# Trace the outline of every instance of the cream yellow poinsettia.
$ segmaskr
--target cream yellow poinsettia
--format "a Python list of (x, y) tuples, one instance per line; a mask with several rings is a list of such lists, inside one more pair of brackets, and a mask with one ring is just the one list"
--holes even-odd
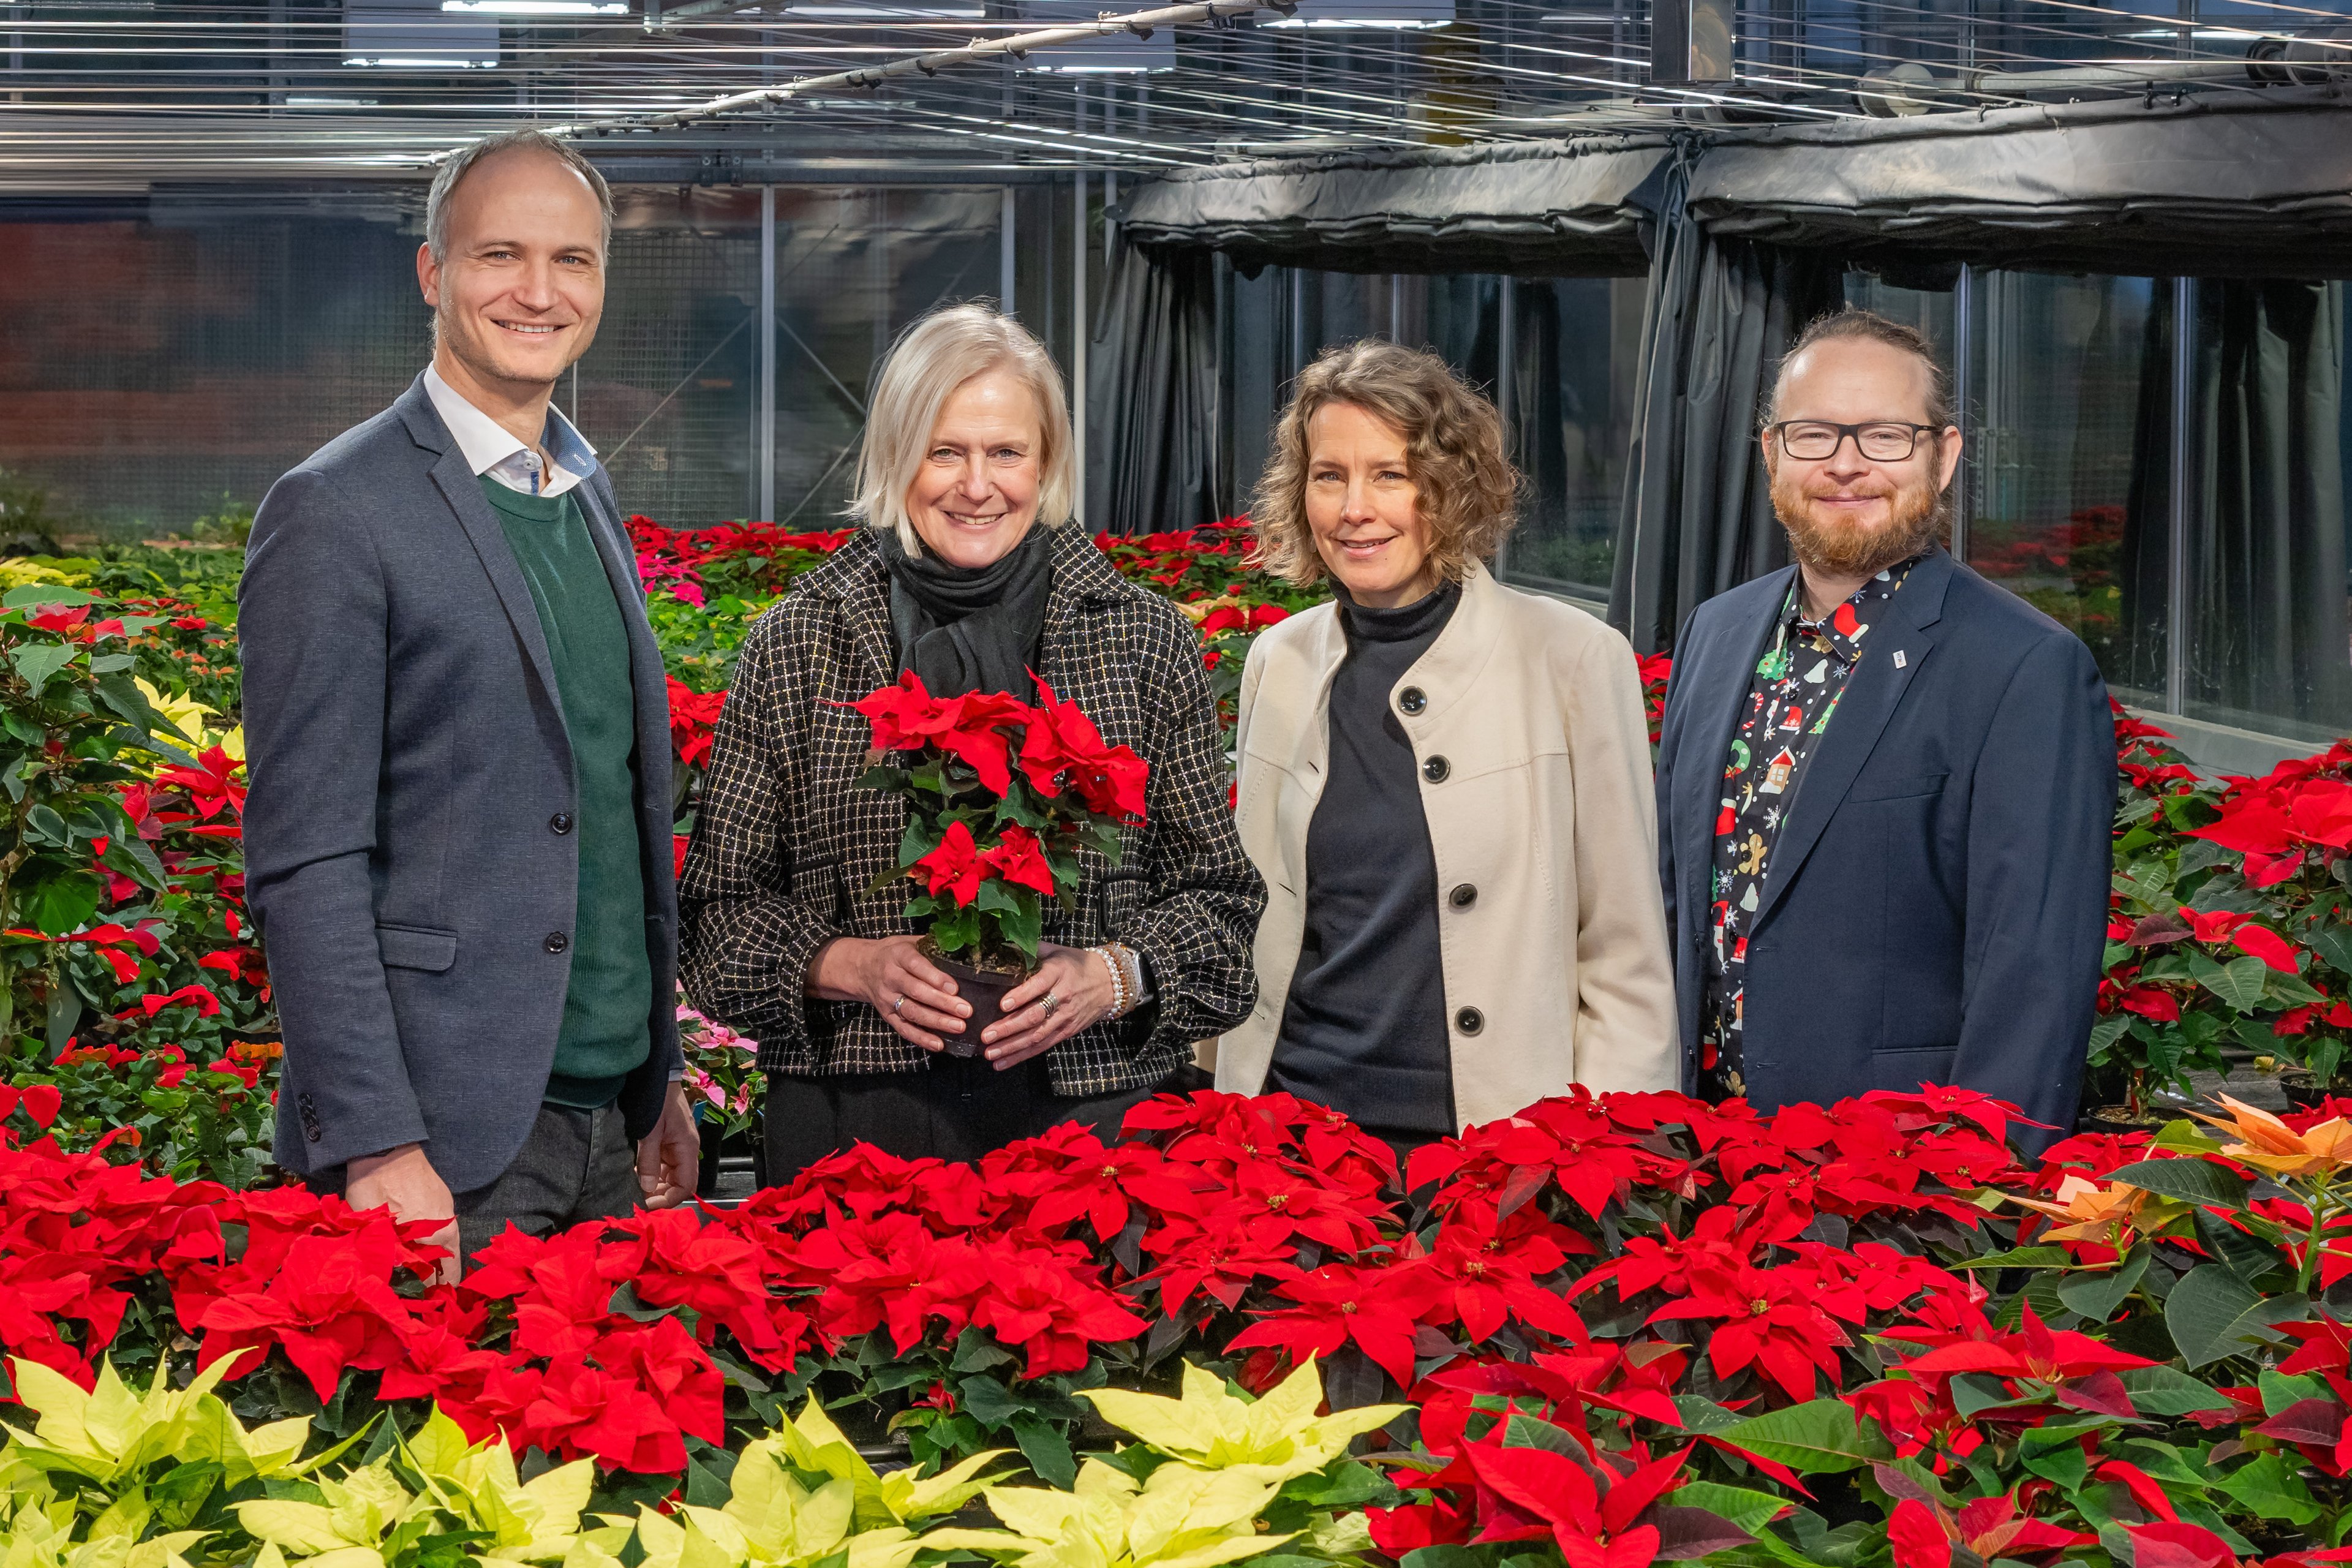
[(21, 558), (0, 559), (0, 591), (33, 584), (71, 585), (85, 579)]
[[(181, 742), (188, 751), (198, 753), (216, 744), (231, 761), (241, 763), (246, 760), (244, 733), (240, 723), (224, 731), (209, 730), (205, 721), (222, 716), (215, 710), (192, 698), (167, 696), (142, 678), (134, 678), (134, 682), (152, 708), (164, 720), (169, 732), (162, 738)], [(147, 770), (150, 777), (158, 776), (164, 769), (177, 764), (168, 759), (157, 762)]]
[(721, 1510), (685, 1504), (670, 1518), (645, 1509), (637, 1521), (637, 1538), (646, 1568), (804, 1568), (845, 1549), (847, 1568), (905, 1568), (926, 1543), (900, 1525), (859, 1531), (855, 1524), (856, 1488), (847, 1479), (833, 1479), (813, 1490), (802, 1488), (782, 1467), (770, 1460), (746, 1468), (739, 1462), (730, 1500)]
[(312, 1467), (297, 1463), (310, 1436), (310, 1418), (295, 1417), (247, 1431), (213, 1390), (244, 1352), (215, 1362), (181, 1390), (159, 1376), (143, 1396), (132, 1393), (107, 1361), (102, 1363), (94, 1390), (86, 1393), (58, 1372), (19, 1357), (10, 1363), (19, 1401), (40, 1416), (32, 1433), (12, 1426), (0, 1463), (17, 1462), (44, 1471), (70, 1473), (106, 1489), (156, 1464), (216, 1460), (224, 1466), (223, 1484), (233, 1487), (251, 1479), (298, 1475)]
[[(628, 1531), (593, 1531), (595, 1541), (583, 1546), (582, 1515), (594, 1481), (593, 1461), (580, 1460), (521, 1483), (506, 1445), (496, 1438), (470, 1446), (460, 1429), (436, 1408), (423, 1429), (393, 1454), (335, 1480), (320, 1478), (320, 1503), (264, 1499), (236, 1505), (243, 1528), (267, 1545), (252, 1568), (383, 1568), (382, 1545), (392, 1531), (423, 1513), (445, 1514), (455, 1529), (480, 1532), (488, 1539), (472, 1545), (470, 1561), (575, 1563), (575, 1568), (610, 1568)], [(404, 1465), (418, 1484), (413, 1493), (398, 1473)]]
[(1353, 1437), (1388, 1425), (1409, 1407), (1400, 1405), (1374, 1405), (1318, 1416), (1324, 1397), (1318, 1367), (1311, 1356), (1278, 1386), (1255, 1403), (1230, 1394), (1222, 1379), (1189, 1363), (1184, 1365), (1181, 1399), (1110, 1389), (1079, 1391), (1107, 1420), (1162, 1453), (1205, 1469), (1245, 1468), (1277, 1482), (1320, 1470), (1346, 1452)]
[(201, 750), (206, 744), (205, 719), (218, 717), (216, 710), (187, 696), (167, 696), (143, 678), (134, 678), (134, 683), (151, 706), (190, 748)]
[(59, 1498), (45, 1479), (37, 1476), (12, 1481), (0, 1503), (0, 1563), (8, 1568), (188, 1568), (182, 1552), (205, 1538), (205, 1531), (173, 1531), (143, 1542), (128, 1533), (98, 1534), (81, 1544), (72, 1542), (77, 1509), (73, 1498)]
[(634, 1531), (630, 1524), (624, 1522), (583, 1531), (572, 1542), (562, 1562), (561, 1568), (621, 1568), (620, 1553)]
[(340, 1479), (316, 1479), (323, 1501), (316, 1503), (279, 1499), (254, 1500), (234, 1505), (243, 1529), (264, 1544), (252, 1568), (287, 1568), (290, 1561), (309, 1568), (385, 1568), (381, 1548), (392, 1531), (417, 1514), (437, 1507), (429, 1497), (411, 1494), (394, 1474), (388, 1458), (355, 1470)]
[(856, 1491), (855, 1524), (862, 1529), (908, 1523), (956, 1510), (992, 1482), (973, 1479), (980, 1470), (1012, 1450), (993, 1449), (976, 1454), (936, 1476), (919, 1479), (910, 1468), (879, 1476), (831, 1420), (813, 1394), (793, 1422), (747, 1447), (738, 1467), (757, 1459), (850, 1481)]
[(1101, 1461), (1091, 1459), (1081, 1467), (1074, 1491), (992, 1487), (986, 1489), (987, 1502), (1007, 1530), (937, 1530), (921, 1538), (924, 1547), (973, 1550), (1022, 1568), (1208, 1568), (1263, 1553), (1293, 1539), (1291, 1534), (1258, 1533), (1256, 1518), (1279, 1489), (1279, 1482), (1262, 1479), (1244, 1469), (1212, 1471), (1178, 1462), (1162, 1465), (1143, 1483)]
[(473, 1551), (478, 1559), (531, 1563), (565, 1561), (577, 1536), (596, 1478), (593, 1460), (583, 1459), (548, 1470), (529, 1482), (520, 1482), (510, 1449), (499, 1439), (469, 1446), (461, 1429), (436, 1408), (424, 1428), (406, 1445), (406, 1458), (422, 1480), (425, 1494), (491, 1539)]

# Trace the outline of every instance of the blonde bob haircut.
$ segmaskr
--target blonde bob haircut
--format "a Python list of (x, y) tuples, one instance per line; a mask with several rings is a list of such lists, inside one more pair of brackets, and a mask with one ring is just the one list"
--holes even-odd
[(942, 308), (913, 322), (894, 342), (877, 377), (846, 512), (872, 528), (894, 530), (909, 556), (921, 553), (921, 543), (906, 509), (906, 500), (943, 407), (957, 390), (976, 376), (1007, 368), (1029, 387), (1036, 404), (1042, 436), (1037, 522), (1053, 528), (1067, 521), (1074, 514), (1076, 485), (1070, 420), (1061, 375), (1044, 345), (1015, 320), (976, 303)]
[(1309, 425), (1318, 411), (1333, 405), (1353, 405), (1389, 425), (1403, 437), (1409, 473), (1418, 489), (1417, 511), (1428, 526), (1430, 552), (1445, 582), (1462, 582), (1475, 561), (1491, 558), (1517, 520), (1520, 479), (1508, 458), (1502, 421), (1493, 404), (1465, 384), (1436, 355), (1374, 339), (1328, 349), (1300, 374), (1274, 430), (1274, 451), (1253, 498), (1257, 560), (1265, 569), (1297, 584), (1308, 585), (1328, 575), (1307, 520), (1305, 501), (1309, 466)]

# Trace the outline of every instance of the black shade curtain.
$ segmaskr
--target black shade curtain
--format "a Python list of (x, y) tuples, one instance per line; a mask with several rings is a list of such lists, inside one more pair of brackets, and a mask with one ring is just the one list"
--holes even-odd
[(1761, 404), (1780, 357), (1806, 321), (1843, 304), (1843, 263), (1835, 255), (1708, 235), (1687, 210), (1685, 168), (1668, 175), (1652, 256), (1651, 289), (1644, 314), (1627, 483), (1620, 517), (1609, 616), (1644, 655), (1671, 647), (1684, 621), (1700, 602), (1786, 563), (1785, 538), (1773, 515), (1756, 438)]
[(1643, 190), (1668, 157), (1665, 136), (1611, 135), (1482, 147), (1370, 151), (1301, 161), (1217, 165), (1172, 172), (1137, 189), (1118, 215), (1125, 234), (1140, 245), (1214, 247), (1252, 275), (1266, 264), (1355, 272), (1514, 272), (1570, 276), (1631, 275), (1642, 269)]
[(2152, 257), (2174, 274), (2210, 277), (2352, 274), (2352, 145), (2340, 84), (2010, 108), (1882, 120), (1862, 118), (1714, 133), (1692, 176), (1690, 205), (1713, 233), (1791, 246), (1834, 247), (1857, 263), (1972, 261), (1980, 265), (2146, 275)]
[(2352, 716), (2352, 664), (2347, 664), (2347, 570), (2343, 489), (2343, 285), (2313, 281), (2206, 281), (2199, 287), (2197, 374), (2193, 389), (2202, 438), (2195, 467), (2189, 582), (2189, 701), (2335, 726)]
[(1087, 517), (1096, 529), (1122, 535), (1179, 530), (1216, 520), (1226, 509), (1219, 490), (1215, 430), (1218, 378), (1213, 252), (1203, 248), (1118, 247), (1101, 313), (1095, 325), (1088, 371), (1090, 455)]

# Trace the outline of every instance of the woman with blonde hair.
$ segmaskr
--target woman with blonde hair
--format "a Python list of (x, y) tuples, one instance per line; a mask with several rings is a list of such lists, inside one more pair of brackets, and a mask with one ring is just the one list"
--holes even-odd
[[(700, 1010), (760, 1041), (771, 1181), (863, 1140), (900, 1156), (968, 1159), (1060, 1121), (1078, 1120), (1114, 1136), (1121, 1115), (1188, 1062), (1192, 1043), (1244, 1017), (1253, 995), (1247, 944), (1264, 898), (1226, 809), (1217, 713), (1192, 626), (1171, 605), (1127, 583), (1070, 518), (1077, 479), (1061, 377), (1042, 345), (1018, 323), (982, 306), (963, 304), (922, 318), (897, 342), (876, 381), (851, 510), (869, 525), (761, 617), (747, 639), (716, 735), (693, 845), (680, 882), (682, 979)], [(1124, 827), (1118, 870), (1090, 849), (1074, 907), (1047, 904), (1039, 972), (1004, 996), (1005, 1017), (981, 1034), (979, 1057), (941, 1054), (972, 1011), (950, 977), (918, 953), (902, 884), (891, 882), (906, 820), (902, 800), (854, 786), (870, 764), (866, 721), (846, 706), (913, 670), (937, 696), (1002, 690), (1032, 701), (1040, 679), (1150, 764), (1144, 821)]]
[(1284, 1090), (1336, 1108), (1402, 1148), (1507, 1115), (1578, 1082), (1597, 1089), (1672, 1089), (1677, 1083), (1675, 998), (1660, 892), (1649, 751), (1635, 658), (1626, 639), (1580, 608), (1500, 586), (1485, 565), (1514, 522), (1518, 486), (1496, 411), (1433, 355), (1366, 341), (1328, 351), (1299, 376), (1255, 503), (1261, 561), (1294, 583), (1329, 580), (1336, 602), (1291, 617), (1256, 639), (1243, 679), (1237, 753), (1239, 831), (1271, 895), (1255, 936), (1258, 1003), (1248, 1021), (1218, 1042), (1217, 1083), (1229, 1091)]

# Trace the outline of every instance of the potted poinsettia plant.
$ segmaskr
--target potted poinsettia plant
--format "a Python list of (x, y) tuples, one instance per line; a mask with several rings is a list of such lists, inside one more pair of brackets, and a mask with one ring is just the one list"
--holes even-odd
[(1035, 971), (1046, 900), (1072, 907), (1081, 878), (1080, 852), (1090, 847), (1115, 866), (1120, 859), (1119, 826), (1144, 820), (1148, 764), (1127, 746), (1107, 744), (1089, 717), (1039, 679), (1035, 705), (1002, 692), (935, 698), (913, 672), (851, 705), (867, 719), (880, 761), (860, 778), (858, 785), (903, 796), (909, 809), (897, 864), (874, 883), (877, 889), (908, 878), (918, 885), (903, 911), (925, 935), (920, 951), (950, 976), (973, 1012), (961, 1035), (947, 1040), (950, 1054), (978, 1055), (981, 1032), (998, 1018), (1001, 998)]

